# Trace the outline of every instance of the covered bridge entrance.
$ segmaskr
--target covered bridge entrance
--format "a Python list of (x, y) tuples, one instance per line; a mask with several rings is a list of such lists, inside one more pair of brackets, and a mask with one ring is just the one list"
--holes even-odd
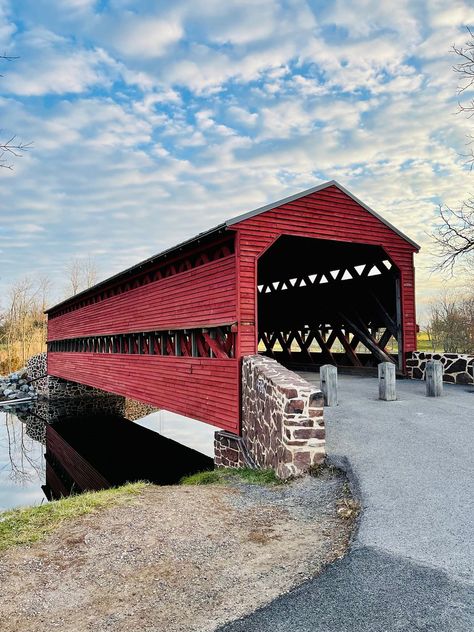
[(48, 310), (48, 374), (136, 399), (212, 424), (237, 435), (241, 429), (241, 359), (261, 352), (288, 364), (317, 366), (324, 363), (363, 368), (392, 359), (403, 372), (405, 354), (416, 349), (413, 255), (419, 247), (333, 180), (322, 185), (235, 218), (120, 273)]

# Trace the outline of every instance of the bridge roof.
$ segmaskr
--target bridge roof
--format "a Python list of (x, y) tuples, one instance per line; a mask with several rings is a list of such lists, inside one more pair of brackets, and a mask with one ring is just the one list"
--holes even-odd
[(418, 252), (420, 246), (355, 196), (335, 180), (331, 180), (288, 197), (284, 198), (251, 211), (241, 214), (223, 222), (214, 227), (146, 259), (116, 274), (111, 276), (88, 288), (64, 300), (44, 311), (48, 313), (72, 301), (94, 292), (119, 280), (139, 271), (143, 268), (167, 258), (193, 245), (210, 240), (217, 235), (225, 232), (234, 225), (253, 217), (334, 185), (358, 204), (388, 227), (395, 233), (410, 244)]

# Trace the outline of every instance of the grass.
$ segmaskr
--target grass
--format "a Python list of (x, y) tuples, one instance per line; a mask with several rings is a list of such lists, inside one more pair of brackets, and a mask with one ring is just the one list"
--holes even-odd
[(429, 338), (427, 333), (420, 331), (417, 335), (417, 350), (426, 352), (435, 353), (443, 353), (443, 349), (437, 348), (434, 351), (432, 342)]
[(260, 469), (262, 470), (247, 468), (218, 468), (214, 470), (199, 472), (182, 478), (179, 484), (186, 485), (198, 485), (221, 484), (227, 484), (237, 480), (253, 484), (271, 485), (282, 484), (282, 480), (278, 479), (273, 469)]
[(88, 492), (78, 495), (64, 498), (43, 505), (10, 510), (0, 513), (0, 551), (12, 546), (30, 544), (42, 539), (48, 535), (64, 522), (122, 502), (139, 493), (148, 485), (143, 482), (138, 482), (96, 492)]

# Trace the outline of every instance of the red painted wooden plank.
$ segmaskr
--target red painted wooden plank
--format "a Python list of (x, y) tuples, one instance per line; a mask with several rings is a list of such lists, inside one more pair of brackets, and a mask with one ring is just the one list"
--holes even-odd
[[(48, 370), (50, 374), (113, 392), (121, 395), (139, 399), (148, 403), (177, 412), (233, 432), (239, 433), (239, 362), (235, 359), (220, 360), (216, 359), (179, 358), (144, 355), (127, 356), (120, 354), (89, 354), (61, 352), (48, 354)], [(192, 365), (192, 373), (188, 370)]]
[(143, 330), (180, 328), (219, 325), (226, 322), (234, 322), (237, 318), (237, 311), (235, 256), (232, 255), (180, 274), (157, 281), (124, 293), (81, 308), (49, 320), (48, 327), (48, 339), (53, 340), (90, 335), (121, 333)]

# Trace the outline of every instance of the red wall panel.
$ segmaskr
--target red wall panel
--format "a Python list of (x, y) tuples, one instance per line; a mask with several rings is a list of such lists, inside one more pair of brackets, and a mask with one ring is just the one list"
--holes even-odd
[(236, 273), (235, 254), (187, 271), (137, 288), (50, 319), (48, 323), (48, 340), (94, 335), (192, 327), (230, 323), (237, 320)]
[(238, 359), (195, 358), (143, 355), (78, 353), (48, 353), (48, 374), (88, 385), (154, 405), (219, 427), (234, 433), (239, 433), (239, 363)]
[(240, 351), (242, 355), (257, 353), (257, 299), (256, 294), (258, 258), (281, 234), (382, 246), (401, 272), (402, 310), (404, 341), (404, 351), (416, 350), (416, 324), (414, 290), (414, 276), (413, 259), (414, 247), (336, 186), (331, 186), (245, 220), (231, 226), (238, 231), (239, 274), (239, 319)]

